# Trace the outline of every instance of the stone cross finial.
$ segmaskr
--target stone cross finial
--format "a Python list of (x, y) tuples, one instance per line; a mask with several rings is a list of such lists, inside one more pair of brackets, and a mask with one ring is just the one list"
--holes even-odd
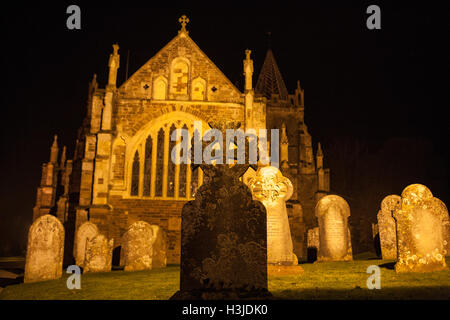
[(189, 19), (186, 15), (182, 15), (179, 19), (179, 21), (182, 27), (180, 31), (185, 32), (187, 32), (186, 27), (187, 23), (189, 23)]
[(245, 51), (246, 56), (246, 60), (250, 60), (250, 58), (251, 50), (247, 49)]
[(321, 147), (321, 143), (319, 141), (318, 146), (317, 156), (323, 156), (323, 152)]
[(113, 55), (117, 55), (118, 53), (119, 46), (116, 42), (116, 44), (113, 44)]

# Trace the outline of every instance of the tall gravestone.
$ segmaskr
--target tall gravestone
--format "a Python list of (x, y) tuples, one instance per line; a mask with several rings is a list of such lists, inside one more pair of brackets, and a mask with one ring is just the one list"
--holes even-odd
[(418, 184), (413, 184), (404, 189), (401, 196), (401, 206), (394, 213), (397, 225), (398, 247), (398, 260), (395, 266), (395, 272), (423, 272), (438, 271), (448, 269), (445, 260), (443, 223), (445, 219), (443, 208), (439, 199), (434, 198), (430, 190), (425, 186)]
[(400, 208), (401, 201), (401, 197), (397, 195), (389, 195), (384, 198), (381, 203), (381, 208), (378, 213), (377, 216), (379, 232), (382, 257), (384, 259), (397, 259), (397, 236), (396, 223), (393, 215), (396, 210)]
[(113, 239), (109, 240), (102, 234), (97, 234), (94, 238), (90, 239), (86, 239), (86, 252), (84, 264), (84, 272), (107, 272), (111, 271), (112, 263), (112, 253), (114, 241)]
[(85, 222), (79, 226), (76, 232), (74, 247), (74, 253), (76, 265), (84, 267), (85, 258), (86, 252), (86, 246), (87, 240), (90, 240), (96, 236), (99, 232), (97, 226), (93, 223), (89, 222)]
[(293, 247), (288, 216), (286, 208), (286, 202), (292, 196), (293, 188), (291, 181), (282, 175), (276, 167), (269, 166), (262, 167), (257, 170), (255, 178), (251, 179), (248, 184), (252, 192), (254, 199), (261, 201), (265, 206), (267, 213), (267, 255), (269, 264), (288, 265), (293, 265), (297, 264), (297, 258), (293, 252)]
[(350, 215), (350, 208), (347, 202), (342, 197), (335, 195), (327, 195), (319, 200), (315, 209), (315, 214), (318, 219), (319, 225), (319, 249), (317, 261), (347, 261), (352, 260), (352, 250), (349, 227), (348, 226), (348, 218)]
[(163, 229), (159, 226), (155, 225), (151, 225), (153, 232), (153, 241), (152, 246), (153, 250), (152, 263), (152, 268), (163, 268), (167, 266), (167, 241), (166, 234)]
[[(200, 166), (205, 176), (204, 183), (195, 194), (195, 200), (187, 202), (182, 209), (180, 289), (171, 299), (229, 299), (260, 298), (270, 296), (267, 287), (267, 252), (266, 209), (261, 202), (253, 200), (250, 189), (239, 179), (250, 166), (245, 164), (236, 164), (230, 167), (225, 160), (222, 164), (215, 165), (202, 163)], [(237, 126), (214, 125), (220, 129), (225, 137), (225, 128), (237, 129)], [(229, 148), (227, 143), (224, 148)]]
[(64, 228), (60, 221), (55, 217), (51, 215), (43, 215), (34, 221), (29, 230), (25, 269), (24, 278), (24, 282), (33, 282), (57, 279), (62, 276), (62, 270), (64, 247)]
[(133, 271), (148, 270), (152, 269), (153, 248), (154, 234), (152, 226), (146, 222), (142, 221), (139, 221), (132, 224), (124, 235), (122, 243), (123, 242), (125, 271)]

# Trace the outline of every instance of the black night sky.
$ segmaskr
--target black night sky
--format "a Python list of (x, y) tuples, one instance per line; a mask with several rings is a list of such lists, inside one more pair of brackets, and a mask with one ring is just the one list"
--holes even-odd
[[(179, 17), (184, 13), (191, 19), (187, 27), (191, 37), (232, 82), (243, 88), (242, 64), (245, 49), (251, 49), (255, 67), (254, 85), (265, 57), (268, 44), (266, 33), (271, 32), (271, 46), (289, 91), (293, 93), (298, 79), (305, 90), (305, 118), (315, 146), (322, 141), (325, 155), (325, 166), (330, 168), (332, 192), (343, 195), (349, 201), (354, 221), (375, 222), (379, 204), (383, 197), (391, 193), (399, 194), (408, 184), (421, 183), (429, 187), (435, 196), (450, 205), (448, 121), (445, 111), (449, 108), (449, 52), (445, 45), (449, 40), (449, 6), (424, 3), (420, 6), (406, 3), (396, 6), (375, 1), (352, 6), (343, 3), (314, 5), (309, 1), (294, 7), (271, 7), (261, 2), (248, 7), (218, 7), (213, 3), (204, 3), (197, 8), (156, 8), (82, 4), (75, 1), (67, 4), (43, 4), (38, 7), (17, 6), (2, 9), (2, 70), (3, 74), (0, 200), (0, 255), (18, 255), (25, 248), (27, 231), (30, 224), (43, 163), (48, 161), (53, 135), (58, 133), (60, 148), (67, 144), (69, 159), (73, 155), (76, 133), (86, 113), (88, 83), (95, 72), (101, 87), (106, 85), (108, 59), (115, 41), (120, 44), (121, 64), (119, 71), (119, 86), (124, 80), (127, 53), (130, 49), (129, 76), (133, 73), (177, 34)], [(382, 14), (382, 30), (367, 30), (366, 25), (368, 4), (379, 4)], [(79, 4), (82, 13), (81, 30), (67, 30), (66, 25), (68, 4)]]

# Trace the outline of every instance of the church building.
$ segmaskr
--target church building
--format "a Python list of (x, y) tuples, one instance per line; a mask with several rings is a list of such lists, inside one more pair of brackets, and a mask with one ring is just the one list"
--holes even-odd
[(171, 41), (119, 86), (116, 82), (120, 63), (119, 46), (115, 44), (109, 58), (109, 73), (107, 86), (101, 88), (94, 77), (89, 86), (86, 116), (78, 132), (73, 158), (66, 160), (66, 147), (60, 152), (56, 135), (51, 148), (50, 161), (42, 165), (42, 176), (33, 213), (33, 220), (44, 214), (53, 214), (64, 224), (66, 232), (66, 257), (71, 260), (75, 230), (85, 221), (93, 222), (108, 239), (114, 239), (115, 252), (120, 251), (121, 239), (128, 226), (137, 221), (144, 221), (161, 227), (166, 232), (168, 264), (178, 264), (180, 260), (181, 209), (186, 202), (194, 198), (196, 191), (203, 181), (202, 169), (191, 170), (190, 164), (176, 164), (171, 161), (170, 151), (177, 144), (169, 139), (173, 131), (182, 127), (193, 134), (195, 121), (200, 121), (204, 133), (210, 128), (209, 123), (215, 120), (240, 122), (243, 129), (280, 129), (280, 170), (293, 184), (295, 192), (287, 204), (294, 252), (301, 261), (306, 259), (306, 231), (318, 225), (313, 211), (317, 201), (330, 191), (329, 170), (323, 167), (323, 155), (320, 144), (315, 149), (304, 119), (304, 94), (299, 81), (293, 95), (288, 92), (272, 51), (269, 49), (255, 86), (253, 82), (253, 63), (250, 50), (243, 51), (244, 92), (240, 91), (193, 41), (186, 27), (189, 21), (184, 15), (179, 21), (182, 27)]

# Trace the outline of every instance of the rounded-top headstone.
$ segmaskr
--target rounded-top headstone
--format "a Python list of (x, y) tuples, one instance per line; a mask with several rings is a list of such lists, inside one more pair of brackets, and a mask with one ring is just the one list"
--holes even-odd
[(112, 252), (114, 243), (114, 239), (109, 240), (102, 234), (98, 234), (91, 239), (86, 239), (86, 248), (85, 263), (84, 272), (107, 272), (111, 271), (112, 263)]
[(395, 211), (395, 215), (397, 223), (398, 245), (398, 260), (395, 266), (396, 272), (427, 272), (438, 271), (447, 269), (445, 258), (444, 238), (446, 237), (443, 226), (445, 217), (444, 206), (439, 199), (434, 198), (431, 191), (425, 186), (418, 184), (414, 184), (405, 188), (402, 194), (402, 202), (401, 209)]
[(335, 195), (327, 195), (319, 200), (315, 208), (315, 214), (318, 219), (319, 225), (319, 246), (318, 261), (345, 261), (352, 260), (352, 255), (350, 231), (348, 227), (348, 218), (350, 215), (350, 208), (346, 200), (339, 196)]
[(79, 226), (76, 232), (74, 251), (76, 264), (79, 266), (84, 266), (86, 250), (86, 242), (91, 239), (95, 237), (99, 232), (97, 227), (94, 223), (90, 222), (86, 222)]
[(56, 217), (47, 214), (42, 216), (35, 220), (29, 230), (26, 263), (25, 267), (24, 282), (30, 282), (41, 281), (60, 278), (62, 275), (62, 269), (64, 245), (64, 228), (61, 222)]
[(129, 227), (123, 238), (125, 253), (124, 252), (125, 271), (131, 271), (148, 270), (152, 269), (152, 265), (154, 236), (154, 230), (150, 224), (144, 221), (137, 221)]

